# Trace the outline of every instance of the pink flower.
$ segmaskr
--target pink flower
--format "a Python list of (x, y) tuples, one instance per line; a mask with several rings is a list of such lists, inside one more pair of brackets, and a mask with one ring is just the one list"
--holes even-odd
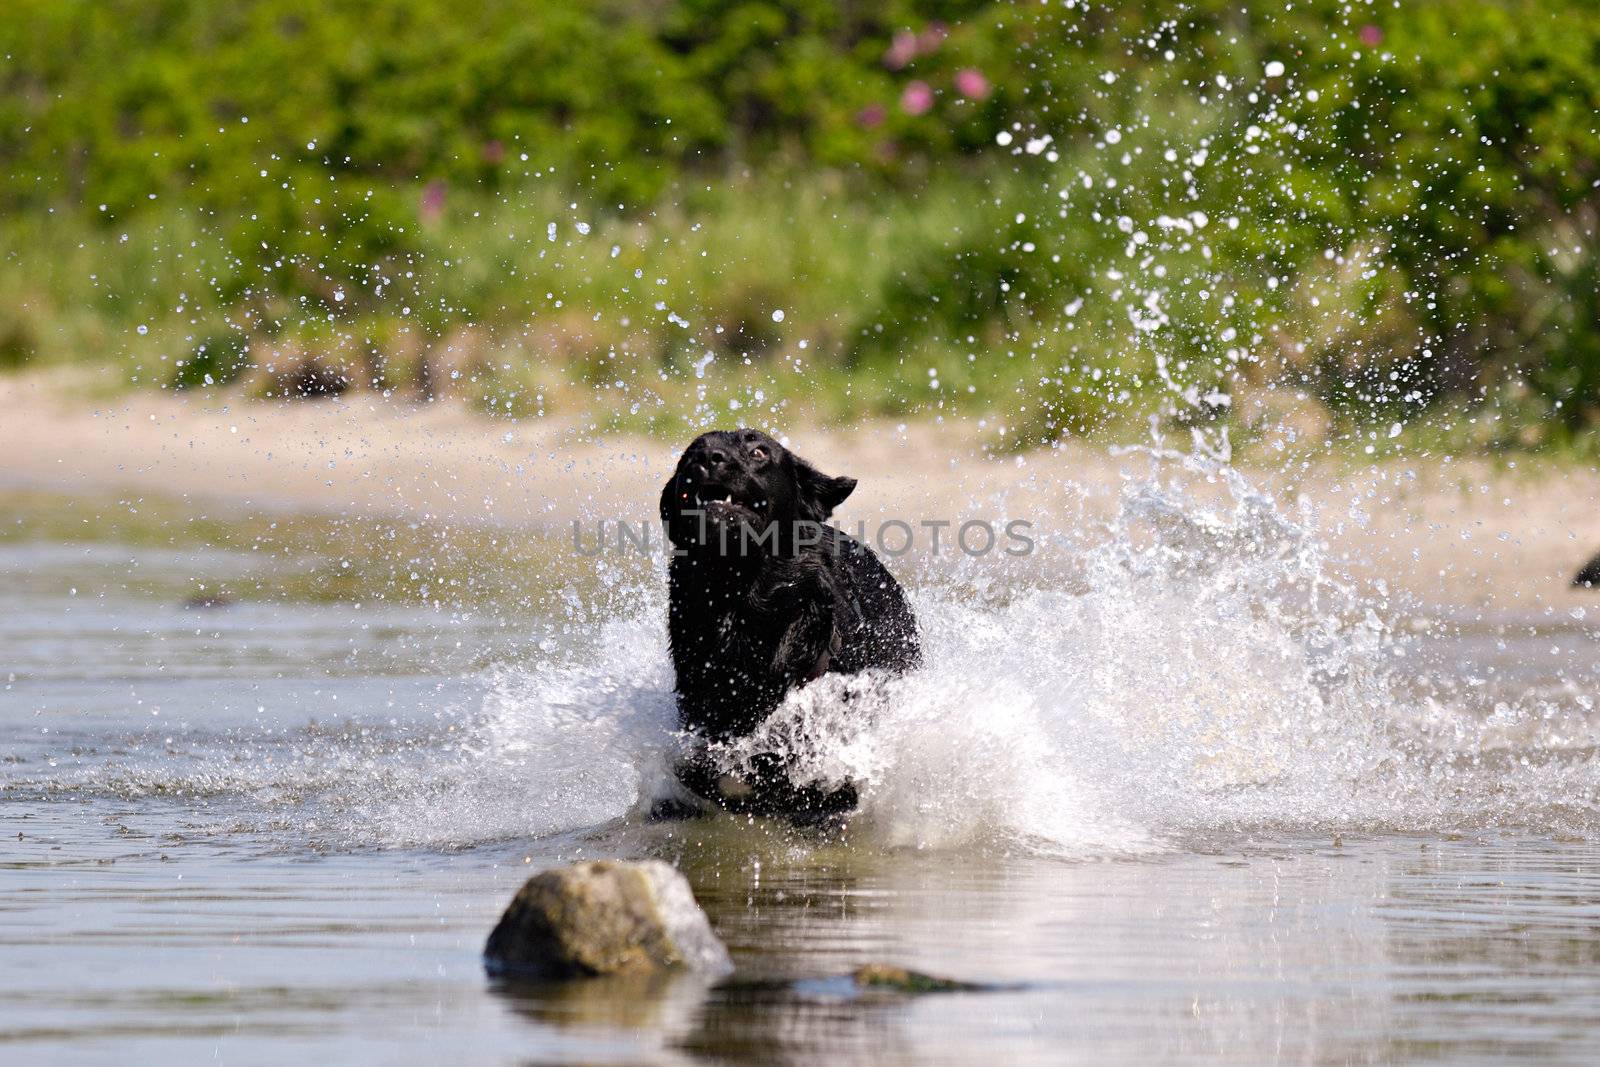
[(966, 68), (957, 72), (954, 78), (954, 84), (958, 92), (964, 97), (971, 100), (982, 100), (988, 97), (991, 91), (991, 87), (986, 77), (979, 71), (973, 68)]
[(884, 122), (887, 116), (887, 110), (882, 104), (874, 103), (862, 108), (856, 115), (856, 121), (859, 126), (869, 129), (878, 127)]
[(503, 143), (497, 139), (493, 139), (483, 144), (482, 151), (484, 160), (491, 164), (498, 164), (504, 159), (505, 149)]
[(1358, 36), (1362, 44), (1370, 48), (1377, 48), (1384, 39), (1384, 34), (1381, 28), (1373, 24), (1368, 24), (1361, 27)]
[(907, 28), (896, 32), (889, 48), (883, 58), (884, 65), (891, 70), (901, 70), (918, 55), (918, 43), (917, 36)]
[(446, 183), (441, 180), (435, 180), (428, 183), (422, 193), (419, 211), (420, 218), (426, 223), (435, 223), (441, 218), (444, 207), (446, 191)]
[(917, 80), (907, 84), (900, 97), (900, 108), (909, 115), (921, 115), (927, 113), (934, 105), (934, 94), (930, 86), (925, 81)]
[(931, 54), (937, 50), (948, 35), (948, 28), (944, 23), (935, 21), (929, 24), (919, 36), (917, 42), (918, 54), (924, 55)]

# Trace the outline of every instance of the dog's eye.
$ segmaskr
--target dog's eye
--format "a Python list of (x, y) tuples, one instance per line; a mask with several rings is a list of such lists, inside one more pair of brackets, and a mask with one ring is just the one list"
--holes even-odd
[(767, 458), (767, 451), (764, 447), (756, 446), (749, 451), (752, 457), (759, 460), (763, 460)]

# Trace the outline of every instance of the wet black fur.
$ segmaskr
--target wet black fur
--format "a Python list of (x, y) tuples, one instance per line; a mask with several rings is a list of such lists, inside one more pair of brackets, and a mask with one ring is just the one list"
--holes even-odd
[[(827, 476), (762, 432), (743, 429), (703, 434), (686, 449), (660, 497), (660, 512), (674, 551), (669, 567), (669, 633), (681, 726), (704, 742), (726, 741), (749, 734), (777, 707), (788, 691), (826, 673), (853, 673), (873, 668), (904, 672), (916, 664), (920, 656), (916, 623), (899, 584), (867, 547), (825, 522), (857, 485), (853, 478)], [(772, 754), (753, 778), (736, 783), (721, 777), (708, 759), (690, 756), (679, 767), (679, 778), (691, 791), (734, 810), (812, 819), (852, 810), (857, 799), (850, 785), (830, 793), (790, 787), (778, 756)]]

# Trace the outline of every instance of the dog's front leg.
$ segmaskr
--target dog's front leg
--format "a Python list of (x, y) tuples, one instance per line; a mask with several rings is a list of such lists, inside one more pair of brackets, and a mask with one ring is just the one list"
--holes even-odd
[(799, 604), (792, 620), (781, 636), (772, 661), (773, 670), (791, 684), (808, 682), (826, 673), (832, 658), (841, 648), (841, 637), (835, 623), (832, 598), (825, 590), (818, 590), (818, 595), (805, 597)]

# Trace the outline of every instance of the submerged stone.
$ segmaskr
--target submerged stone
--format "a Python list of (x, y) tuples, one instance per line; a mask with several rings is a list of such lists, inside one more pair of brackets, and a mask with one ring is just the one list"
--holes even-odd
[(653, 861), (592, 861), (542, 872), (523, 885), (490, 935), (485, 948), (485, 963), (492, 974), (542, 980), (651, 973), (676, 968), (715, 974), (731, 970), (731, 961), (683, 876), (668, 864)]
[(910, 993), (952, 992), (981, 990), (988, 987), (980, 985), (923, 973), (888, 964), (868, 964), (857, 969), (852, 976), (858, 987), (889, 990)]

